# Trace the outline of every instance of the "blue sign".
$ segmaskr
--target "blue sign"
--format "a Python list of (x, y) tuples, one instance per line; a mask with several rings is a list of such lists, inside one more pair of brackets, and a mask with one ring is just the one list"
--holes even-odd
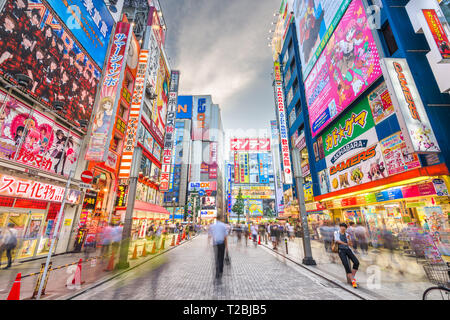
[(391, 200), (400, 199), (404, 198), (400, 188), (396, 188), (388, 191), (383, 191), (375, 193), (376, 198), (377, 202), (387, 201)]
[(177, 113), (176, 118), (179, 119), (191, 119), (192, 117), (193, 97), (191, 96), (178, 96), (178, 100)]
[(200, 189), (198, 193), (200, 197), (201, 196), (204, 196), (205, 194), (205, 190), (201, 189)]
[(46, 0), (49, 4), (58, 15), (63, 22), (100, 68), (103, 68), (103, 64), (107, 54), (108, 45), (114, 24), (114, 20), (106, 6), (103, 0), (69, 0), (65, 1), (57, 0)]

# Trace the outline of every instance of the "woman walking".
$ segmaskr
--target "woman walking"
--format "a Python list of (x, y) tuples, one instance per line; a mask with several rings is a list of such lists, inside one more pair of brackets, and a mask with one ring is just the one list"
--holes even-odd
[[(359, 266), (359, 262), (350, 247), (352, 246), (350, 236), (347, 232), (347, 224), (343, 223), (339, 225), (340, 229), (334, 232), (334, 240), (338, 247), (338, 253), (346, 272), (347, 278), (347, 282), (357, 289), (357, 282), (356, 284), (355, 276)], [(349, 260), (353, 261), (353, 267), (351, 271), (350, 264)]]

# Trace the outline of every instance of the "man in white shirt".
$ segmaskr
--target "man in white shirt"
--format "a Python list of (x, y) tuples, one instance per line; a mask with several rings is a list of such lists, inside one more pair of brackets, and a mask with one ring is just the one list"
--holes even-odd
[(216, 268), (216, 273), (215, 278), (216, 276), (217, 281), (220, 281), (223, 273), (223, 269), (225, 252), (227, 244), (227, 238), (228, 234), (227, 229), (225, 224), (218, 219), (215, 224), (211, 225), (209, 229), (209, 236), (212, 240), (214, 249)]

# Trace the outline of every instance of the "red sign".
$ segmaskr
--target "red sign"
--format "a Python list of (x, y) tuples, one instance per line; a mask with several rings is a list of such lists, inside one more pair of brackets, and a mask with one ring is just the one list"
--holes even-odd
[(422, 11), (424, 15), (428, 25), (436, 44), (439, 51), (443, 59), (450, 59), (450, 43), (446, 33), (437, 15), (435, 10), (431, 9), (423, 9)]
[(40, 200), (60, 202), (62, 201), (64, 194), (64, 187), (55, 186), (35, 181), (23, 179), (5, 175), (0, 175), (0, 195), (7, 196)]
[(81, 173), (81, 180), (85, 183), (91, 183), (93, 179), (93, 173), (91, 171), (87, 170)]
[(259, 139), (257, 138), (247, 139), (249, 138), (245, 138), (241, 139), (231, 139), (231, 151), (270, 151), (270, 139), (266, 138)]

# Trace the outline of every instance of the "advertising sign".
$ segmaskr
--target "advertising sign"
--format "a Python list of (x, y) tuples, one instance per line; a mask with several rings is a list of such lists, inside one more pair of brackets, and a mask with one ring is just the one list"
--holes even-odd
[(239, 156), (239, 166), (240, 172), (239, 174), (240, 178), (239, 183), (245, 183), (245, 172), (249, 170), (248, 169), (245, 164), (245, 155), (242, 153), (240, 153)]
[(294, 5), (294, 14), (302, 68), (304, 81), (316, 62), (329, 39), (345, 12), (351, 0), (295, 0)]
[(269, 138), (251, 138), (253, 139), (245, 138), (234, 138), (230, 140), (230, 147), (231, 151), (271, 151), (270, 140)]
[(130, 24), (123, 22), (118, 22), (114, 36), (114, 39), (109, 56), (105, 74), (101, 88), (101, 92), (95, 109), (96, 111), (92, 128), (91, 136), (86, 154), (85, 160), (102, 162), (106, 160), (107, 150), (108, 152), (118, 102), (120, 98), (119, 89), (120, 81), (123, 77), (125, 60), (124, 58), (128, 50), (129, 36), (131, 29)]
[(382, 62), (382, 66), (385, 72), (386, 83), (391, 93), (393, 93), (392, 98), (394, 103), (395, 109), (406, 144), (409, 153), (441, 152), (421, 99), (406, 59), (385, 58)]
[(197, 192), (198, 191), (201, 189), (205, 190), (206, 191), (216, 191), (217, 189), (217, 182), (215, 181), (210, 181), (206, 182), (190, 182), (189, 185), (188, 190), (190, 191), (194, 191), (194, 188)]
[(303, 185), (304, 195), (305, 201), (313, 201), (313, 192), (312, 183), (307, 183)]
[(46, 0), (52, 8), (65, 23), (69, 28), (72, 33), (95, 61), (100, 68), (102, 68), (106, 54), (109, 40), (114, 24), (114, 20), (103, 0), (72, 0), (68, 1), (54, 0)]
[(240, 175), (239, 160), (239, 156), (237, 152), (235, 152), (234, 155), (234, 183), (240, 183)]
[(3, 10), (0, 14), (1, 27), (0, 38), (0, 74), (14, 82), (12, 78), (19, 74), (25, 74), (33, 79), (26, 92), (52, 110), (55, 101), (63, 102), (63, 107), (57, 113), (72, 123), (79, 127), (79, 120), (90, 121), (98, 83), (101, 77), (101, 70), (91, 58), (77, 43), (68, 29), (76, 22), (71, 20), (61, 20), (55, 16), (45, 3), (40, 0), (24, 2), (25, 7), (19, 8), (16, 4), (17, 0), (7, 0)]
[(146, 73), (149, 54), (148, 50), (141, 50), (139, 57), (138, 68), (136, 76), (130, 111), (125, 138), (120, 167), (119, 168), (119, 179), (127, 179), (130, 174), (134, 150), (136, 143), (136, 136), (139, 122), (139, 118), (142, 102), (144, 92)]
[(259, 169), (258, 154), (254, 153), (250, 153), (252, 154), (249, 154), (249, 166), (250, 182), (251, 184), (255, 184), (259, 182)]
[(202, 210), (200, 211), (201, 217), (202, 219), (207, 218), (216, 218), (217, 216), (217, 210)]
[(160, 66), (160, 48), (158, 44), (158, 42), (154, 34), (154, 32), (151, 32), (150, 39), (150, 45), (149, 43), (150, 49), (149, 48), (150, 55), (148, 69), (148, 78), (150, 85), (150, 89), (152, 93), (156, 94), (157, 80), (158, 75)]
[(393, 104), (388, 90), (385, 82), (384, 82), (368, 95), (369, 102), (373, 117), (376, 125), (382, 121), (387, 118), (395, 112)]
[(192, 96), (178, 96), (178, 101), (177, 114), (176, 118), (179, 119), (190, 119), (192, 118), (193, 98)]
[(324, 170), (323, 170), (318, 173), (319, 183), (321, 194), (322, 195), (331, 192), (331, 188), (327, 169), (326, 169)]
[(203, 131), (205, 127), (206, 119), (206, 109), (210, 109), (211, 101), (210, 102), (211, 96), (194, 96), (193, 116), (192, 119), (193, 124), (192, 129), (192, 140), (202, 140), (203, 136)]
[(436, 45), (443, 59), (450, 59), (450, 42), (442, 24), (441, 23), (437, 14), (434, 9), (423, 9), (422, 11), (423, 13)]
[(330, 182), (332, 192), (377, 180), (382, 178), (386, 178), (388, 175), (386, 171), (386, 167), (379, 144), (375, 144), (363, 150), (357, 154), (343, 161), (339, 161), (334, 165), (328, 168), (328, 171)]
[(258, 216), (263, 216), (264, 211), (263, 210), (263, 200), (254, 200), (248, 199), (250, 200), (246, 200), (248, 207), (248, 211), (249, 215), (253, 217)]
[(69, 175), (70, 171), (75, 165), (78, 157), (81, 140), (79, 136), (69, 131), (55, 122), (44, 114), (32, 109), (19, 101), (10, 96), (6, 97), (6, 93), (0, 90), (0, 101), (4, 102), (3, 114), (0, 120), (0, 158), (18, 162), (34, 168), (38, 168), (45, 171), (65, 176)]
[(347, 11), (337, 27), (305, 82), (305, 93), (308, 106), (312, 136), (314, 137), (344, 110), (374, 82), (383, 74), (379, 64), (379, 55), (368, 24), (363, 5), (361, 0), (354, 0), (349, 6)]
[(210, 161), (209, 170), (209, 179), (217, 179), (217, 169), (218, 165), (217, 150), (217, 142), (211, 142), (210, 145), (210, 152), (209, 163)]
[(380, 141), (381, 147), (386, 164), (386, 169), (388, 174), (391, 175), (407, 171), (421, 166), (419, 159), (417, 154), (409, 154), (407, 150), (406, 144), (400, 131)]
[(293, 184), (293, 179), (291, 165), (289, 146), (288, 133), (288, 129), (286, 123), (286, 117), (283, 88), (280, 67), (279, 63), (275, 61), (274, 65), (275, 77), (276, 86), (275, 84), (275, 94), (277, 103), (277, 107), (280, 132), (282, 160), (283, 165), (284, 177), (284, 184)]
[(377, 143), (378, 139), (370, 107), (367, 99), (363, 99), (362, 101), (350, 110), (345, 113), (333, 126), (326, 130), (322, 136), (325, 140), (324, 149), (325, 156), (328, 168), (341, 160), (349, 157), (375, 143)]
[(215, 209), (216, 207), (216, 199), (217, 198), (208, 196), (204, 196), (200, 198), (201, 208), (202, 209)]
[(162, 133), (164, 133), (165, 129), (168, 99), (169, 97), (169, 90), (170, 74), (165, 60), (164, 55), (160, 55), (159, 63), (159, 67), (157, 75), (156, 92), (156, 98), (153, 102), (152, 113), (152, 120), (158, 130)]

